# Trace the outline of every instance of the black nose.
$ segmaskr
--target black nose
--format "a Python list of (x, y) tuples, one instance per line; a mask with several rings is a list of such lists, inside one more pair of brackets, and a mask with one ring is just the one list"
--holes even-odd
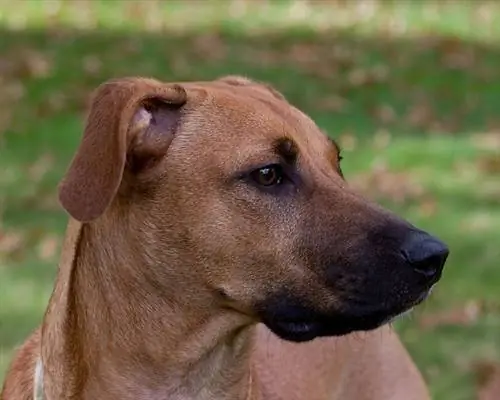
[(401, 249), (402, 255), (414, 269), (414, 271), (430, 279), (433, 278), (438, 280), (441, 275), (444, 265), (449, 254), (449, 250), (446, 245), (436, 238), (435, 238), (424, 232), (414, 231), (410, 235), (406, 240)]

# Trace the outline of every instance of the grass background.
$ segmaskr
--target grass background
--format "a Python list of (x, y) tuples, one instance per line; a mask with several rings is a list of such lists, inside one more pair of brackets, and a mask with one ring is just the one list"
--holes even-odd
[(344, 169), (347, 179), (368, 195), (447, 241), (452, 249), (446, 273), (429, 301), (395, 325), (430, 385), (435, 400), (467, 400), (476, 398), (477, 388), (483, 381), (481, 366), (500, 363), (500, 47), (500, 3), (481, 1), (235, 1), (84, 1), (0, 0), (0, 382), (15, 349), (40, 321), (51, 290), (66, 218), (56, 199), (56, 186), (77, 146), (90, 91), (105, 79), (125, 75), (150, 75), (167, 81), (211, 79), (226, 74), (240, 74), (269, 82), (285, 94), (290, 101), (307, 112), (344, 147)]

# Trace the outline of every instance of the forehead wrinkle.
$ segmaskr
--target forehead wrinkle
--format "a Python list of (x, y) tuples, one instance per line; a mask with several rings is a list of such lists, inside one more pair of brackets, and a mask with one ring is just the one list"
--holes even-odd
[(292, 138), (287, 137), (283, 137), (275, 141), (274, 146), (274, 150), (286, 163), (291, 164), (295, 164), (298, 156), (298, 148), (295, 142)]
[(295, 165), (306, 173), (315, 175), (319, 174), (325, 177), (333, 178), (337, 169), (337, 146), (317, 125), (308, 115), (284, 100), (277, 99), (271, 95), (243, 87), (233, 88), (227, 87), (234, 90), (223, 90), (213, 97), (221, 109), (221, 119), (224, 123), (228, 111), (237, 113), (238, 117), (234, 118), (240, 125), (233, 128), (244, 133), (251, 131), (251, 134), (237, 135), (232, 136), (233, 155), (236, 149), (238, 156), (230, 159), (226, 168), (237, 169), (268, 163), (279, 162), (280, 160), (273, 148), (273, 144), (278, 140), (290, 139), (295, 143), (296, 153)]
[(340, 147), (333, 138), (329, 137), (326, 133), (324, 133), (327, 139), (328, 139), (327, 144), (326, 151), (327, 149), (327, 157), (331, 165), (336, 169), (338, 169), (339, 160), (340, 152), (341, 152)]
[(288, 120), (290, 117), (289, 105), (282, 100), (269, 96), (255, 96), (255, 98), (260, 104), (284, 121)]
[(331, 140), (316, 124), (311, 118), (299, 110), (297, 110), (297, 119), (298, 123), (295, 127), (296, 133), (292, 136), (296, 141), (298, 148), (297, 167), (302, 170), (307, 174), (315, 174), (314, 170), (324, 176), (332, 177), (337, 169), (337, 148), (332, 146)]
[[(229, 152), (237, 156), (220, 158), (224, 161), (224, 169), (233, 170), (256, 164), (281, 161), (274, 148), (277, 141), (288, 139), (292, 140), (297, 154), (296, 164), (301, 158), (307, 164), (316, 164), (316, 159), (325, 159), (328, 142), (325, 136), (308, 116), (289, 104), (270, 95), (258, 93), (244, 89), (231, 91), (232, 87), (208, 92), (203, 102), (189, 112), (186, 119), (181, 140), (185, 146), (190, 146), (190, 140), (217, 141), (217, 147), (211, 152)], [(206, 121), (206, 115), (211, 115), (210, 121)], [(226, 122), (233, 121), (232, 125)]]
[[(249, 114), (251, 120), (262, 125), (263, 138), (260, 149), (255, 151), (253, 155), (249, 155), (245, 157), (248, 161), (253, 158), (255, 160), (259, 159), (265, 162), (269, 160), (270, 151), (276, 150), (269, 146), (272, 140), (275, 144), (280, 141), (289, 140), (293, 143), (294, 153), (294, 163), (300, 168), (299, 163), (310, 166), (314, 169), (320, 169), (323, 174), (330, 175), (334, 170), (335, 164), (331, 162), (331, 151), (330, 139), (322, 132), (311, 118), (298, 109), (288, 103), (283, 107), (283, 101), (270, 96), (264, 96), (260, 94), (254, 97), (257, 101)], [(259, 113), (262, 105), (264, 109)], [(334, 152), (335, 162), (337, 156)]]
[(340, 154), (341, 150), (340, 145), (331, 137), (325, 132), (323, 130), (323, 133), (327, 139), (329, 143), (330, 150), (333, 150), (337, 155)]
[[(257, 167), (261, 164), (280, 162), (279, 158), (275, 151), (275, 143), (281, 138), (289, 136), (286, 121), (275, 112), (269, 112), (269, 105), (265, 102), (258, 101), (244, 102), (240, 101), (241, 96), (225, 92), (223, 96), (214, 97), (215, 102), (211, 103), (211, 127), (209, 132), (203, 132), (207, 135), (203, 140), (212, 140), (218, 142), (218, 149), (214, 150), (234, 155), (236, 157), (224, 157), (218, 158), (223, 161), (222, 168), (228, 172), (253, 166)], [(226, 124), (228, 120), (234, 122), (230, 125)], [(193, 128), (191, 134), (197, 134)], [(214, 114), (214, 104), (216, 109)], [(277, 110), (273, 106), (273, 111)]]

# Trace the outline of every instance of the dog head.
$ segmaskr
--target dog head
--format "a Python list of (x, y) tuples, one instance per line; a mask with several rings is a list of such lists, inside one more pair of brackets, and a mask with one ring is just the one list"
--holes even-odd
[(284, 339), (299, 341), (375, 328), (422, 301), (440, 277), (449, 250), (443, 243), (386, 210), (364, 199), (350, 189), (342, 176), (339, 147), (324, 134), (310, 118), (287, 102), (283, 96), (271, 87), (239, 77), (226, 77), (213, 82), (170, 84), (143, 78), (124, 78), (103, 83), (96, 91), (81, 144), (60, 187), (60, 201), (72, 218), (95, 225), (106, 216), (114, 216), (116, 224), (133, 227), (143, 262), (141, 273), (155, 281), (155, 285), (186, 299), (209, 295), (213, 303), (262, 322)]

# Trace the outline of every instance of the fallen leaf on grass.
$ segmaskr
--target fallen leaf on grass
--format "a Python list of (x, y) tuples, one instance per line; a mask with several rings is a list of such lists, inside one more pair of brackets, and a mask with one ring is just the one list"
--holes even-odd
[(351, 185), (357, 190), (369, 197), (377, 201), (384, 200), (388, 200), (398, 204), (403, 204), (412, 200), (422, 200), (425, 194), (424, 188), (412, 178), (411, 174), (404, 172), (396, 172), (389, 170), (386, 165), (382, 164), (377, 166), (369, 173), (361, 174), (350, 179)]
[(493, 155), (485, 156), (478, 160), (478, 167), (480, 171), (486, 174), (488, 174), (495, 175), (500, 174), (500, 154), (496, 154), (498, 155)]
[(95, 55), (88, 55), (83, 58), (83, 68), (86, 73), (90, 75), (96, 75), (100, 73), (102, 69), (102, 61)]
[(27, 209), (34, 210), (42, 212), (53, 211), (57, 212), (61, 211), (61, 206), (58, 200), (57, 194), (52, 190), (48, 190), (42, 186), (38, 186), (28, 195), (23, 197), (21, 201), (22, 207)]
[(16, 107), (23, 97), (25, 93), (25, 88), (19, 81), (3, 78), (0, 73), (0, 140), (2, 137), (2, 133), (11, 125), (13, 116), (16, 109)]
[(384, 129), (378, 131), (374, 134), (373, 141), (373, 147), (377, 150), (381, 150), (386, 148), (390, 145), (391, 139), (392, 138), (390, 132)]
[(57, 255), (59, 243), (59, 239), (57, 236), (49, 235), (41, 240), (38, 246), (38, 255), (41, 260), (45, 261), (49, 261), (54, 259)]
[(52, 72), (53, 68), (53, 63), (47, 54), (31, 49), (26, 49), (22, 51), (20, 58), (20, 63), (18, 67), (19, 68), (18, 72), (25, 76), (32, 78), (45, 78), (49, 76)]
[(347, 45), (339, 43), (335, 43), (331, 50), (330, 60), (334, 60), (341, 68), (345, 69), (350, 68), (356, 65), (359, 61), (361, 52), (359, 50), (352, 47), (348, 47)]
[(24, 85), (20, 82), (15, 80), (9, 79), (3, 79), (0, 75), (0, 91), (2, 106), (5, 104), (12, 104), (12, 102), (16, 102), (22, 99), (25, 93), (25, 89)]
[(348, 132), (341, 135), (337, 138), (337, 141), (341, 149), (346, 151), (350, 151), (354, 150), (357, 144), (357, 136), (352, 133)]
[(491, 230), (496, 226), (495, 221), (491, 217), (490, 212), (486, 211), (482, 212), (478, 211), (473, 213), (472, 213), (461, 222), (460, 226), (463, 231), (472, 234), (482, 232), (487, 232)]
[(336, 112), (341, 112), (345, 110), (349, 103), (346, 99), (340, 96), (333, 95), (331, 96), (325, 97), (318, 100), (315, 104), (315, 106), (318, 110)]
[(301, 65), (310, 65), (311, 63), (315, 64), (321, 62), (320, 53), (318, 50), (318, 46), (312, 45), (308, 43), (298, 43), (291, 46), (289, 50), (288, 57), (295, 62)]
[(228, 52), (228, 48), (226, 43), (220, 35), (214, 32), (215, 33), (209, 33), (195, 37), (191, 44), (195, 52), (205, 61), (209, 60), (213, 62), (224, 60), (227, 56)]
[(52, 93), (47, 93), (46, 97), (44, 102), (38, 104), (34, 110), (37, 117), (41, 118), (45, 118), (53, 115), (62, 111), (69, 106), (70, 102), (68, 97), (65, 93), (61, 92), (56, 92)]
[(418, 323), (421, 328), (426, 330), (435, 329), (436, 327), (447, 326), (467, 326), (475, 323), (483, 310), (480, 303), (476, 301), (469, 301), (463, 306), (436, 313), (422, 315), (419, 319)]
[(397, 116), (395, 111), (393, 107), (391, 105), (387, 104), (383, 104), (376, 106), (373, 111), (373, 113), (375, 117), (380, 123), (385, 124), (391, 123), (394, 122)]
[(183, 56), (182, 54), (179, 54), (174, 57), (167, 57), (166, 62), (170, 64), (170, 67), (175, 75), (180, 76), (189, 76), (189, 74), (193, 74), (193, 66), (188, 57)]
[(50, 154), (44, 154), (36, 160), (33, 164), (28, 167), (28, 175), (32, 182), (36, 183), (40, 182), (47, 172), (53, 167), (54, 159)]
[(43, 227), (36, 227), (31, 229), (23, 231), (9, 230), (0, 231), (0, 260), (21, 260), (25, 255), (35, 251), (38, 257), (44, 261), (53, 261), (58, 254), (60, 239), (57, 235), (46, 231)]
[(365, 69), (361, 68), (355, 68), (350, 71), (347, 76), (347, 79), (351, 86), (362, 86), (367, 84), (369, 80), (369, 76), (367, 71)]
[(483, 362), (476, 364), (475, 368), (477, 383), (477, 400), (496, 400), (500, 399), (500, 365), (496, 363), (490, 362)]
[(438, 211), (438, 202), (434, 199), (429, 197), (423, 200), (422, 200), (419, 206), (419, 211), (421, 215), (427, 218), (431, 217), (437, 213)]
[(450, 69), (465, 70), (470, 70), (475, 67), (478, 60), (477, 54), (473, 47), (468, 44), (468, 43), (457, 37), (444, 36), (438, 39), (435, 43), (435, 49), (440, 56), (440, 60), (443, 67)]
[(406, 122), (415, 128), (428, 128), (430, 124), (434, 121), (435, 115), (429, 103), (423, 102), (412, 105), (409, 110), (406, 118)]
[(16, 255), (23, 249), (24, 245), (24, 239), (23, 235), (19, 232), (13, 231), (0, 231), (0, 259), (6, 259)]

